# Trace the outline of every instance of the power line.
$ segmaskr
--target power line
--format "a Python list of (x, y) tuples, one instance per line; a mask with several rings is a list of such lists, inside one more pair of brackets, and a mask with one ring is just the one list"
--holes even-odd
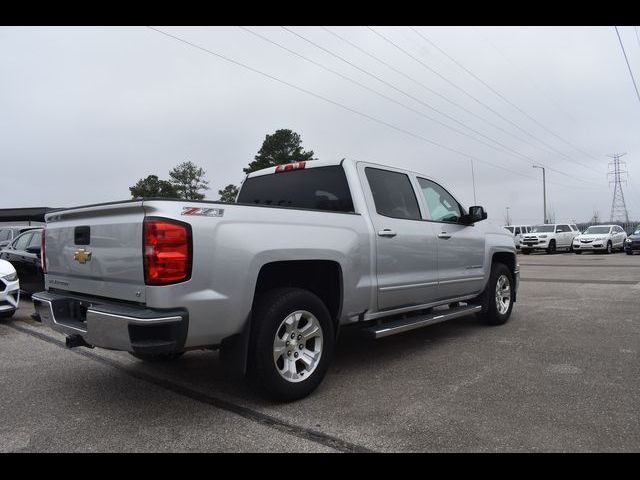
[(640, 93), (637, 85), (631, 68), (628, 59), (623, 43), (618, 30), (617, 26), (614, 26), (620, 45), (627, 65), (636, 94), (639, 102), (640, 102)]
[(387, 37), (377, 31), (371, 27), (367, 26), (367, 28), (379, 37), (396, 48), (434, 74), (484, 107), (506, 122), (512, 125), (530, 137), (533, 138), (557, 154), (562, 156), (571, 161), (576, 161), (570, 157), (526, 130), (516, 123), (504, 116), (494, 109), (471, 94), (464, 89), (441, 74), (407, 51)]
[(413, 77), (398, 69), (363, 48), (331, 30), (321, 25), (322, 29), (356, 49), (364, 54), (380, 63), (395, 72), (420, 86), (426, 90), (467, 113), (472, 116), (529, 146), (536, 148), (548, 153), (550, 151), (532, 143), (492, 122), (486, 118), (479, 115), (456, 102), (444, 95), (439, 93)]
[[(282, 25), (281, 28), (302, 40), (308, 43), (378, 81), (456, 123), (478, 135), (495, 143), (505, 150), (534, 163), (538, 161), (513, 149), (467, 125), (454, 117), (438, 109), (387, 81), (330, 50), (300, 34)], [(320, 67), (322, 68), (358, 84), (358, 85), (410, 110), (460, 134), (468, 137), (483, 144), (495, 149), (494, 146), (458, 130), (452, 127), (396, 101), (376, 91), (323, 66)], [(262, 36), (259, 37), (317, 65), (318, 63), (310, 60), (305, 57)], [(589, 180), (585, 180), (570, 174), (548, 167), (550, 170), (573, 179), (586, 183), (590, 183)], [(248, 29), (245, 30), (255, 34)]]
[[(243, 26), (239, 26), (239, 28), (263, 40), (288, 52), (302, 59), (315, 65), (320, 68), (344, 79), (356, 85), (412, 112), (436, 123), (461, 135), (483, 144), (502, 153), (511, 153), (522, 157), (527, 160), (534, 161), (534, 159), (525, 156), (516, 151), (473, 129), (461, 124), (473, 132), (495, 142), (503, 148), (500, 149), (491, 144), (478, 139), (461, 130), (457, 129), (414, 108), (408, 105), (390, 97), (356, 80), (303, 55), (290, 49), (287, 47), (269, 38)], [(434, 111), (441, 113), (437, 109)], [(558, 173), (564, 174), (563, 171)]]
[[(350, 112), (354, 114), (412, 137), (464, 157), (473, 159), (480, 162), (511, 173), (528, 178), (538, 180), (533, 177), (497, 164), (491, 162), (465, 153), (432, 140), (419, 134), (415, 133), (373, 116), (350, 107), (292, 83), (270, 74), (262, 71), (244, 63), (226, 56), (177, 36), (151, 26), (145, 27), (167, 37), (214, 56), (225, 61), (241, 67), (301, 92)], [(583, 188), (558, 183), (558, 185), (570, 188)]]
[[(470, 70), (456, 60), (426, 36), (413, 27), (409, 26), (410, 29), (424, 40), (433, 46), (450, 60), (487, 88), (493, 93), (505, 102), (510, 105), (549, 133), (575, 149), (579, 152), (596, 160), (597, 158), (582, 150), (563, 138), (556, 134), (517, 105), (511, 101), (498, 91), (492, 87)], [(586, 168), (590, 168), (590, 167), (575, 160), (572, 161)]]
[(363, 112), (357, 110), (321, 95), (260, 70), (204, 47), (177, 36), (151, 26), (147, 26), (149, 29), (180, 42), (215, 56), (218, 58), (246, 69), (299, 91), (367, 119), (435, 146), (467, 158), (472, 158), (478, 161), (523, 177), (534, 178), (530, 176), (470, 155), (434, 141), (423, 136), (410, 131)]

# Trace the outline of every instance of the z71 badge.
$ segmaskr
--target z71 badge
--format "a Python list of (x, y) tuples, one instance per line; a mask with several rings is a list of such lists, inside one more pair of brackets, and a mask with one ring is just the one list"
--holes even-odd
[(222, 217), (224, 213), (224, 209), (216, 208), (207, 208), (187, 207), (183, 207), (182, 214), (183, 215), (211, 216), (212, 217)]

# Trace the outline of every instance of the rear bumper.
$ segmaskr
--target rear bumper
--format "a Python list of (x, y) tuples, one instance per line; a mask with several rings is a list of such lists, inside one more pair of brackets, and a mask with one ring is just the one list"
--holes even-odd
[(85, 296), (61, 294), (43, 291), (32, 295), (34, 305), (43, 323), (54, 330), (67, 335), (80, 335), (88, 345), (109, 349), (152, 354), (169, 353), (181, 351), (184, 346), (188, 330), (188, 312), (184, 309), (162, 310), (112, 302)]

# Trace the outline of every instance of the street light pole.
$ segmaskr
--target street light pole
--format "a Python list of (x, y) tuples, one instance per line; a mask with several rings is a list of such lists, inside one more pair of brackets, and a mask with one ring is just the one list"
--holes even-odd
[(545, 224), (547, 223), (547, 219), (546, 198), (546, 185), (545, 168), (540, 166), (533, 165), (533, 168), (538, 168), (542, 169), (543, 177), (543, 198), (544, 218), (543, 223)]

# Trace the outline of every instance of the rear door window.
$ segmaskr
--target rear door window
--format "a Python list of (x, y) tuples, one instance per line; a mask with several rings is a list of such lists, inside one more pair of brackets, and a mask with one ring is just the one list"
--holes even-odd
[(12, 239), (11, 238), (11, 230), (7, 229), (0, 229), (0, 241), (4, 241)]
[(19, 236), (13, 243), (13, 248), (16, 250), (25, 250), (29, 243), (33, 234), (32, 232), (28, 232)]
[(236, 203), (319, 210), (354, 213), (354, 207), (344, 169), (340, 166), (329, 166), (295, 170), (293, 170), (247, 178), (242, 186)]
[(420, 212), (417, 199), (409, 178), (406, 174), (397, 172), (368, 167), (365, 170), (366, 175), (374, 200), (377, 213), (384, 216), (402, 219), (417, 220), (421, 219)]

